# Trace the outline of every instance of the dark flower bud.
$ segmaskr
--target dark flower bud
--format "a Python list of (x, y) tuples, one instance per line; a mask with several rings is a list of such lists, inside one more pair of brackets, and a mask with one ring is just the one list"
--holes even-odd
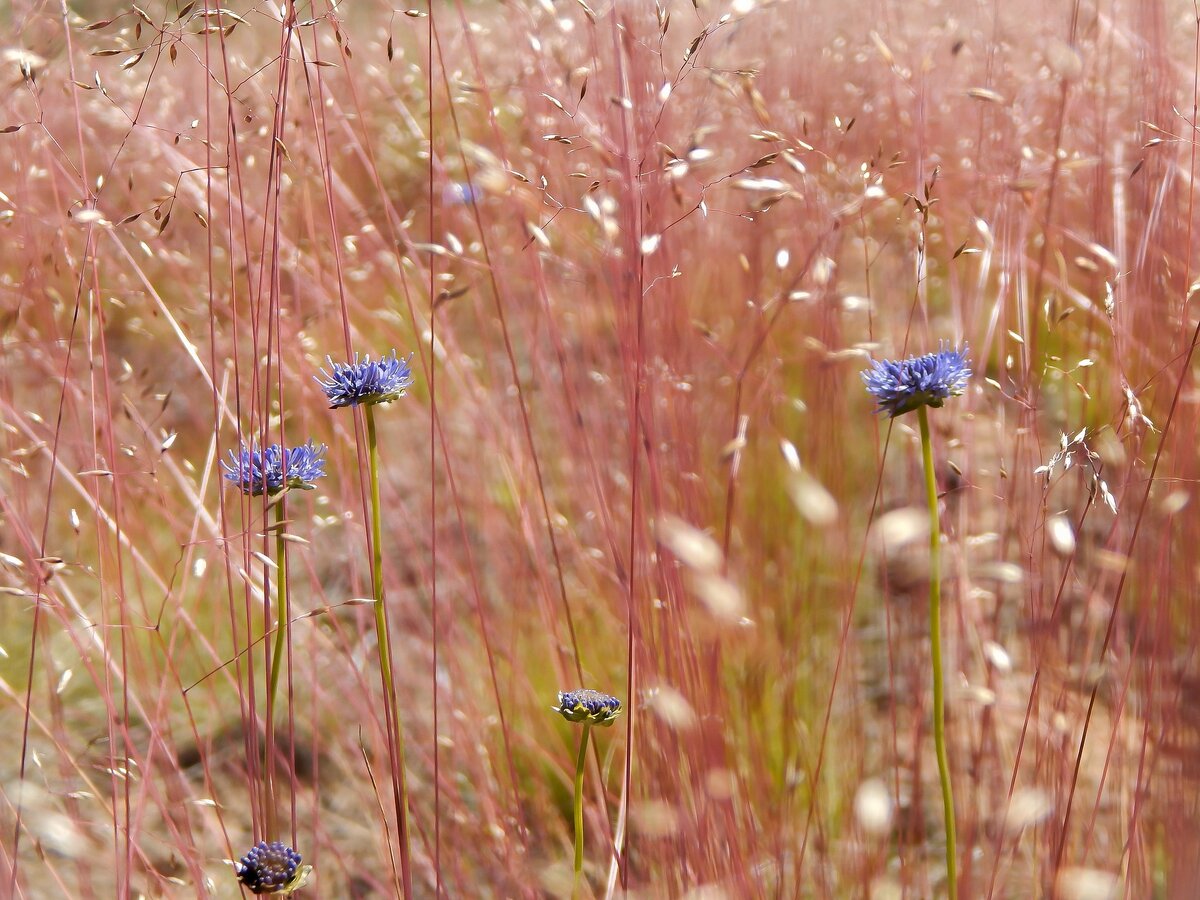
[(301, 867), (301, 855), (290, 847), (279, 841), (260, 841), (236, 865), (237, 880), (255, 894), (290, 893), (300, 887), (312, 867)]
[(559, 693), (559, 706), (552, 708), (570, 722), (587, 722), (594, 725), (607, 726), (611, 725), (621, 711), (621, 702), (613, 696), (589, 689), (580, 689)]

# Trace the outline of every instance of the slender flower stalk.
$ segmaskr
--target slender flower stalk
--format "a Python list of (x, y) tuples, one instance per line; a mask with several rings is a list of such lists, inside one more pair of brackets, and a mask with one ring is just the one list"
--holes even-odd
[(946, 836), (946, 859), (949, 896), (952, 900), (957, 896), (957, 865), (955, 815), (945, 735), (944, 690), (941, 638), (941, 587), (940, 546), (941, 538), (936, 476), (933, 459), (932, 444), (926, 408), (922, 405), (918, 410), (922, 447), (926, 494), (930, 518), (930, 575), (929, 618), (933, 698), (933, 716), (934, 740), (943, 805)]
[(272, 655), (268, 701), (268, 710), (273, 709), (277, 698), (277, 691), (285, 647), (289, 619), (288, 576), (285, 560), (286, 535), (285, 531), (286, 519), (286, 499), (281, 497), (276, 506), (276, 521), (274, 526), (276, 546), (276, 616), (275, 641)]
[(392, 773), (399, 791), (400, 807), (397, 811), (400, 840), (402, 879), (405, 898), (412, 898), (407, 791), (404, 740), (390, 654), (390, 637), (385, 607), (382, 563), (381, 506), (379, 479), (378, 444), (373, 404), (367, 404), (365, 410), (367, 431), (371, 512), (372, 546), (371, 568), (378, 655), (386, 702), (394, 727), (398, 771)]
[(594, 690), (581, 689), (559, 693), (559, 705), (552, 708), (569, 721), (584, 724), (578, 752), (574, 783), (574, 879), (573, 894), (577, 893), (582, 872), (584, 852), (583, 786), (588, 740), (593, 726), (609, 727), (621, 712), (621, 703), (617, 698)]
[[(264, 779), (265, 783), (267, 835), (274, 836), (276, 832), (275, 757), (274, 749), (275, 729), (274, 723), (280, 675), (283, 665), (289, 616), (288, 587), (284, 532), (286, 521), (286, 493), (276, 500), (274, 526), (276, 545), (275, 639), (269, 663), (269, 685), (266, 710), (266, 729)], [(264, 629), (269, 628), (269, 621), (264, 621)]]
[(574, 878), (576, 887), (582, 872), (584, 855), (583, 790), (583, 786), (586, 761), (586, 754), (592, 723), (584, 721), (579, 747), (574, 783)]
[(916, 410), (919, 420), (926, 496), (930, 518), (930, 589), (929, 602), (934, 741), (943, 803), (948, 893), (950, 900), (957, 898), (957, 860), (955, 814), (945, 732), (944, 683), (941, 638), (941, 615), (940, 522), (936, 479), (927, 407), (940, 408), (948, 398), (962, 394), (971, 375), (966, 348), (959, 350), (940, 344), (938, 352), (899, 361), (877, 361), (861, 374), (868, 391), (877, 401), (877, 412), (886, 412), (892, 418)]
[(400, 845), (400, 862), (402, 887), (405, 898), (413, 897), (412, 885), (404, 740), (390, 650), (390, 640), (384, 593), (382, 561), (382, 522), (380, 492), (378, 439), (374, 414), (374, 406), (392, 402), (404, 396), (413, 381), (408, 361), (399, 359), (394, 351), (374, 361), (369, 354), (361, 358), (356, 354), (353, 363), (338, 363), (327, 357), (328, 369), (321, 369), (322, 377), (314, 376), (333, 409), (363, 405), (367, 432), (371, 519), (371, 571), (379, 664), (389, 725), (389, 735), (395, 760), (393, 774)]

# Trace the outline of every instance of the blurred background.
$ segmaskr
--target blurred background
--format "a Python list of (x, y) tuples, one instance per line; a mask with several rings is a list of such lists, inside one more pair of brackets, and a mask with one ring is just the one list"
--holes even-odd
[(1196, 616), (1195, 176), (1199, 17), (1186, 2), (815, 2), (803, 0), (516, 0), (395, 8), (380, 3), (13, 3), (3, 3), (0, 57), (0, 424), (0, 892), (25, 897), (237, 897), (232, 861), (263, 835), (264, 593), (275, 590), (267, 505), (226, 485), (216, 462), (242, 443), (328, 444), (328, 477), (288, 500), (291, 629), (276, 730), (280, 833), (315, 869), (301, 897), (396, 897), (398, 850), (369, 576), (365, 435), (361, 411), (329, 410), (313, 376), (327, 359), (411, 352), (415, 387), (376, 414), (381, 439), (384, 573), (405, 741), (416, 897), (569, 897), (576, 729), (551, 712), (559, 690), (588, 686), (623, 699), (622, 718), (597, 734), (587, 779), (585, 895), (679, 898), (941, 896), (945, 890), (941, 815), (929, 723), (928, 536), (915, 423), (876, 417), (858, 375), (870, 362), (968, 342), (975, 375), (966, 394), (931, 413), (942, 506), (948, 728), (959, 823), (961, 897), (1192, 897), (1199, 887)]

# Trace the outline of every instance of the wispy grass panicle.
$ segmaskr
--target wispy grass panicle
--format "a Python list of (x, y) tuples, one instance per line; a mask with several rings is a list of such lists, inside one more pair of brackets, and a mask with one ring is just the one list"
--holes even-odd
[(236, 864), (237, 880), (254, 894), (291, 894), (303, 885), (311, 871), (311, 866), (301, 866), (302, 855), (281, 841), (260, 841)]
[(361, 358), (356, 354), (353, 363), (337, 363), (327, 356), (328, 370), (322, 368), (321, 373), (325, 377), (314, 376), (330, 403), (332, 409), (363, 404), (367, 406), (391, 402), (402, 397), (413, 382), (408, 359), (399, 359), (393, 349), (390, 355), (373, 361), (369, 353)]
[(868, 391), (877, 402), (876, 412), (885, 412), (893, 418), (923, 407), (941, 408), (947, 398), (962, 394), (972, 373), (965, 344), (960, 350), (941, 342), (937, 352), (900, 360), (876, 360), (871, 367), (860, 374)]
[(311, 439), (307, 443), (284, 450), (279, 444), (273, 444), (264, 449), (243, 446), (239, 454), (229, 450), (230, 462), (221, 461), (225, 478), (234, 484), (245, 494), (253, 496), (278, 494), (286, 489), (312, 490), (316, 480), (325, 476), (325, 445), (315, 445)]

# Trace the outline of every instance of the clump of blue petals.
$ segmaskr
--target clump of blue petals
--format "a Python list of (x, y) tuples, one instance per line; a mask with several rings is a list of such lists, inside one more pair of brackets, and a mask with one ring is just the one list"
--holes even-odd
[(302, 861), (302, 855), (280, 841), (260, 841), (236, 864), (237, 880), (255, 894), (291, 893)]
[(326, 475), (324, 455), (326, 450), (325, 445), (316, 445), (310, 440), (305, 444), (289, 448), (285, 451), (276, 443), (264, 449), (242, 447), (240, 454), (229, 451), (230, 461), (220, 463), (225, 470), (224, 477), (239, 487), (243, 493), (254, 496), (265, 493), (273, 495), (290, 488), (314, 490), (313, 481)]
[(587, 689), (579, 689), (559, 693), (559, 706), (552, 708), (570, 722), (585, 722), (606, 727), (611, 725), (621, 711), (621, 702), (615, 697), (598, 691)]
[(885, 412), (893, 418), (924, 406), (939, 408), (947, 398), (962, 394), (972, 373), (965, 344), (961, 350), (940, 342), (938, 352), (898, 361), (888, 360), (875, 360), (870, 369), (864, 370), (861, 375), (867, 390), (877, 402), (876, 412)]
[(393, 349), (390, 357), (385, 356), (376, 361), (368, 354), (360, 360), (356, 353), (354, 363), (336, 363), (327, 356), (327, 361), (331, 371), (320, 369), (323, 378), (314, 376), (328, 399), (332, 409), (362, 404), (369, 405), (391, 402), (401, 397), (413, 382), (408, 359), (398, 359)]

